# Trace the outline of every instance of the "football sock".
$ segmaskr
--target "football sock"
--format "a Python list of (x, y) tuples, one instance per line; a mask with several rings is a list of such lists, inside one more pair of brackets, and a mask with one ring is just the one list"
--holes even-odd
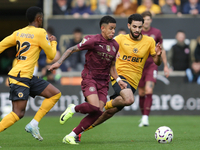
[(109, 101), (108, 101), (104, 107), (106, 110), (112, 108), (113, 108), (112, 101), (114, 100), (112, 99)]
[(71, 110), (74, 114), (76, 111), (75, 110), (75, 106), (73, 106), (72, 105)]
[(37, 122), (41, 122), (39, 121), (45, 116), (47, 112), (49, 112), (52, 107), (54, 106), (61, 96), (61, 92), (49, 98), (44, 99), (42, 103), (42, 104), (34, 117), (34, 118)]
[(86, 117), (82, 119), (80, 123), (74, 130), (74, 131), (76, 134), (77, 135), (87, 129), (89, 128), (87, 127), (90, 127), (92, 123), (93, 123), (101, 116), (102, 112), (100, 110), (95, 113), (89, 114), (86, 116)]
[(34, 119), (32, 119), (30, 123), (32, 126), (38, 126), (39, 122)]
[(92, 105), (86, 102), (81, 104), (80, 104), (76, 106), (75, 107), (75, 111), (83, 114), (87, 114), (88, 112), (88, 114), (92, 113), (96, 113), (96, 111), (100, 111), (98, 107)]
[(142, 120), (148, 120), (148, 116), (147, 115), (143, 115), (142, 118)]
[(3, 118), (0, 123), (0, 132), (4, 131), (6, 129), (12, 125), (20, 119), (14, 112), (12, 112), (10, 113)]
[(95, 127), (96, 126), (92, 124), (93, 125), (89, 126), (85, 131), (84, 129), (84, 132), (89, 130)]
[(144, 106), (144, 114), (142, 115), (146, 115), (149, 116), (150, 112), (150, 109), (152, 105), (152, 94), (147, 94), (145, 99)]
[(77, 136), (75, 132), (73, 131), (69, 134), (67, 135), (75, 137)]
[(139, 96), (139, 103), (140, 109), (142, 114), (144, 114), (144, 108), (145, 96)]

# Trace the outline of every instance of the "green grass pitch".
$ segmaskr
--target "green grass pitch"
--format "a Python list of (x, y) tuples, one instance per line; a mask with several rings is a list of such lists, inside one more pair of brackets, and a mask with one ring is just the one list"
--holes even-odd
[[(24, 128), (27, 123), (33, 118), (31, 117), (25, 117), (21, 120), (5, 131), (0, 133), (0, 150), (67, 150), (195, 150), (200, 149), (200, 131), (199, 127), (200, 123), (200, 119), (199, 116), (150, 116), (150, 126), (141, 128), (138, 127), (140, 116), (115, 116), (101, 125), (98, 126), (82, 134), (81, 144), (77, 145), (71, 145), (62, 143), (62, 138), (72, 130), (76, 126), (77, 126), (83, 116), (75, 116), (63, 125), (59, 125), (59, 117), (51, 117), (45, 116), (41, 121), (39, 125), (41, 134), (44, 139), (42, 142), (38, 141), (32, 137), (30, 133), (25, 132)], [(168, 126), (172, 129), (174, 133), (174, 137), (172, 143), (168, 144), (158, 144), (154, 137), (155, 132), (158, 127), (163, 125)]]

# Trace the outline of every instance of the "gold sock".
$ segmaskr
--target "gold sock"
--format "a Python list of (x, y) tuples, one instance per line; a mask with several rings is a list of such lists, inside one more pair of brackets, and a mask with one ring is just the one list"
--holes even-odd
[(42, 104), (34, 117), (35, 120), (39, 122), (40, 122), (40, 121), (46, 114), (46, 113), (50, 111), (53, 106), (54, 106), (61, 96), (61, 92), (49, 98), (44, 99), (42, 103)]
[(113, 99), (109, 101), (108, 101), (104, 107), (106, 110), (112, 108), (113, 108), (113, 107), (112, 103)]
[(0, 132), (4, 131), (6, 129), (12, 125), (20, 119), (14, 112), (12, 112), (10, 113), (3, 118), (0, 123)]
[(92, 125), (85, 130), (84, 131), (84, 132), (89, 130), (95, 127), (95, 125)]

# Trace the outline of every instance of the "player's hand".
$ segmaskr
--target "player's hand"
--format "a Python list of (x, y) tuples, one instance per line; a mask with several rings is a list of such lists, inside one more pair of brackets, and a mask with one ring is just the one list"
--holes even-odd
[(126, 83), (121, 80), (119, 80), (118, 82), (118, 86), (119, 85), (121, 89), (123, 89), (127, 88), (127, 83)]
[(116, 53), (116, 58), (119, 58), (120, 56), (119, 50), (117, 54)]
[(157, 56), (161, 56), (162, 52), (162, 48), (160, 44), (161, 43), (157, 43), (156, 47), (155, 48), (156, 54)]
[(164, 66), (164, 74), (168, 79), (170, 72), (170, 68), (169, 70), (168, 66)]
[(52, 64), (48, 70), (50, 71), (54, 71), (52, 70), (59, 68), (61, 64), (58, 63), (58, 62), (54, 62), (56, 63)]
[(49, 38), (50, 42), (52, 41), (56, 41), (57, 40), (55, 36), (53, 35), (52, 34)]

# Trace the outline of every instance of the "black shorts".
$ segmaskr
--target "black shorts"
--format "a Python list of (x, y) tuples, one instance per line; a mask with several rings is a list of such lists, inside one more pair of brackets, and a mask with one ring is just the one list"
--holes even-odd
[(28, 100), (29, 96), (33, 97), (33, 99), (36, 95), (40, 95), (45, 88), (49, 85), (49, 82), (46, 81), (36, 76), (33, 76), (32, 79), (27, 78), (15, 77), (9, 75), (9, 78), (15, 79), (16, 80), (20, 82), (18, 83), (22, 83), (26, 85), (27, 86), (23, 86), (18, 84), (9, 84), (10, 86), (10, 94), (9, 99), (12, 100)]
[[(115, 92), (111, 97), (110, 95), (110, 99), (114, 99), (118, 96), (120, 96), (120, 93), (121, 89), (117, 82), (115, 82), (117, 81), (113, 79), (112, 81), (111, 79), (111, 83), (113, 88)], [(135, 93), (136, 89), (132, 87), (126, 79), (126, 78), (120, 75), (120, 77), (123, 81), (123, 82), (127, 83), (127, 88), (130, 88), (132, 90), (133, 94)]]

